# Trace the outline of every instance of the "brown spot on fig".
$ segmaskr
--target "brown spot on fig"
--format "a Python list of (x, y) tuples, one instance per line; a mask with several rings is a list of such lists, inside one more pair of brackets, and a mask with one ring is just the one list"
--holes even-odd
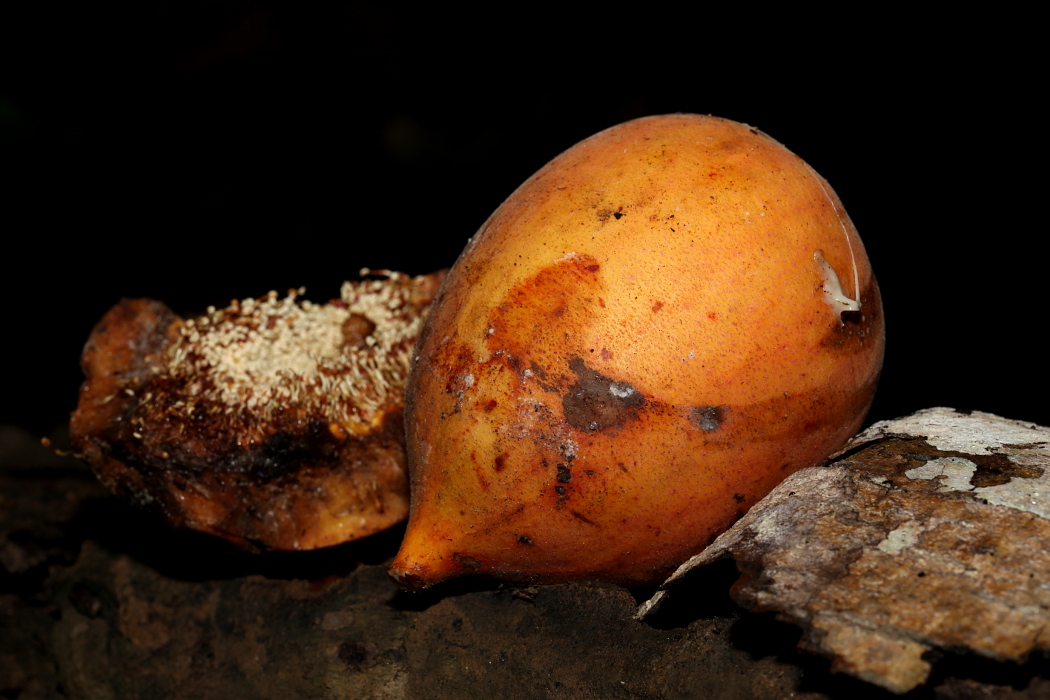
[(699, 406), (693, 408), (688, 418), (705, 432), (712, 432), (718, 429), (725, 419), (728, 408), (724, 406)]
[(832, 327), (822, 340), (821, 345), (836, 352), (857, 353), (864, 351), (870, 344), (877, 343), (882, 336), (883, 322), (881, 300), (876, 281), (872, 278), (869, 284), (862, 288), (860, 297), (861, 307), (860, 311), (845, 311), (840, 314), (839, 322)]
[(487, 327), (494, 330), (486, 336), (486, 345), (493, 354), (500, 350), (504, 357), (517, 358), (533, 376), (546, 383), (547, 377), (543, 369), (555, 366), (555, 357), (562, 352), (561, 343), (550, 332), (552, 327), (587, 327), (594, 313), (594, 299), (598, 298), (600, 303), (601, 282), (600, 265), (593, 256), (576, 254), (569, 256), (542, 269), (510, 290), (499, 304), (490, 313)]
[(501, 471), (504, 469), (507, 457), (509, 457), (509, 452), (504, 452), (496, 457), (494, 461), (494, 467), (497, 472)]
[(577, 380), (562, 397), (562, 401), (566, 422), (577, 430), (586, 431), (603, 431), (611, 427), (622, 427), (626, 421), (638, 419), (637, 409), (645, 404), (645, 397), (629, 384), (616, 381), (599, 373), (591, 368), (578, 356), (574, 356), (569, 362), (570, 369), (576, 374)]
[(655, 313), (659, 312), (663, 307), (664, 306), (663, 302), (659, 301), (657, 301), (653, 304), (652, 308), (652, 312)]
[(744, 501), (746, 497), (745, 496), (744, 494), (736, 493), (734, 493), (733, 497), (735, 501), (739, 503)]
[(556, 465), (557, 469), (557, 474), (556, 478), (558, 482), (567, 483), (572, 480), (572, 475), (570, 469), (564, 464), (560, 463)]
[(465, 570), (473, 572), (479, 570), (482, 566), (480, 561), (475, 558), (468, 555), (463, 555), (457, 552), (453, 554), (453, 559), (461, 565)]
[(594, 522), (582, 514), (574, 510), (569, 510), (570, 514), (575, 518), (589, 525), (595, 526)]

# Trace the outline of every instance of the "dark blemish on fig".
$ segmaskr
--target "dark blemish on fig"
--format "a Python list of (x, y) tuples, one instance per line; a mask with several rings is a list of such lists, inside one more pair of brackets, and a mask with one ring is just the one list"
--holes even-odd
[(462, 555), (458, 553), (453, 553), (453, 559), (461, 565), (465, 569), (472, 572), (477, 571), (481, 568), (481, 562), (474, 558), (468, 555)]
[(605, 308), (605, 304), (604, 300), (600, 297), (598, 299), (599, 304), (601, 308)]
[(555, 491), (560, 495), (564, 495), (566, 492), (566, 488), (560, 485), (555, 486)]
[(570, 514), (575, 518), (587, 524), (594, 526), (595, 523), (582, 514), (574, 510), (570, 510)]
[(738, 493), (734, 493), (733, 497), (736, 502), (742, 502), (745, 500), (745, 496), (742, 494)]
[(603, 431), (611, 427), (622, 427), (625, 421), (638, 419), (637, 409), (645, 405), (644, 396), (628, 383), (618, 382), (593, 370), (579, 356), (574, 356), (568, 363), (571, 370), (575, 373), (577, 380), (561, 398), (566, 421), (573, 427), (582, 431)]
[(613, 216), (617, 221), (625, 215), (621, 212), (615, 212), (614, 211)]
[(541, 466), (545, 467), (549, 466), (549, 464), (547, 460), (545, 459), (541, 459), (541, 463), (540, 461)]
[(530, 363), (529, 372), (531, 373), (531, 377), (540, 387), (544, 392), (553, 393), (558, 393), (558, 388), (549, 383), (547, 373), (534, 361)]
[(560, 463), (556, 465), (557, 471), (556, 480), (562, 483), (569, 483), (572, 479), (572, 475), (570, 469), (564, 464)]
[(489, 413), (497, 407), (497, 403), (495, 399), (490, 399), (483, 407), (484, 412)]
[(658, 312), (663, 308), (664, 304), (660, 301), (656, 301), (654, 305), (652, 307), (652, 312), (654, 313)]
[(705, 432), (712, 432), (718, 429), (721, 425), (725, 418), (728, 408), (724, 406), (700, 406), (692, 409), (689, 419), (693, 422)]
[(629, 473), (629, 471), (626, 467), (623, 462), (618, 462), (617, 465), (620, 470), (625, 473)]
[(857, 311), (845, 311), (839, 314), (839, 322), (834, 325), (821, 341), (821, 345), (836, 352), (856, 353), (866, 349), (870, 344), (878, 341), (883, 323), (881, 302), (877, 286), (872, 279), (861, 291), (860, 297), (861, 309)]
[(586, 266), (585, 265), (584, 269), (590, 272), (595, 272), (599, 271), (601, 265), (597, 264), (591, 264)]
[(602, 359), (608, 360), (612, 358), (613, 357), (612, 353), (606, 348), (603, 348), (600, 354), (601, 354)]
[(584, 473), (589, 476), (593, 476), (595, 472), (593, 471), (595, 470), (587, 469), (583, 471), (585, 472)]
[(495, 471), (499, 472), (503, 470), (505, 466), (506, 459), (509, 455), (508, 451), (502, 454), (497, 456), (494, 461)]
[(522, 535), (517, 538), (518, 542), (525, 545), (532, 545), (533, 541), (528, 536)]

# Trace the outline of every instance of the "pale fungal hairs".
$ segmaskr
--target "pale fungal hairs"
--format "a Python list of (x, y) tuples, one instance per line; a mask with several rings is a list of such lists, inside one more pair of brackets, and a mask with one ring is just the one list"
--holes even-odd
[(849, 233), (835, 204), (834, 200), (830, 195), (824, 185), (821, 178), (811, 166), (803, 161), (804, 164), (814, 178), (823, 193), (831, 205), (846, 238), (847, 246), (850, 254), (854, 280), (854, 293), (855, 299), (845, 298), (855, 304), (855, 307), (848, 310), (860, 310), (861, 306), (859, 290), (859, 276), (854, 253), (850, 239)]

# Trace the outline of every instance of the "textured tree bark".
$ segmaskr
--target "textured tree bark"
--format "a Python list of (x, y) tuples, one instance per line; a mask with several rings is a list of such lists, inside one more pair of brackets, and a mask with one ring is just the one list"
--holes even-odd
[(939, 652), (964, 650), (989, 659), (1019, 663), (1050, 648), (1050, 429), (983, 413), (964, 414), (938, 407), (902, 419), (878, 423), (854, 439), (829, 465), (802, 470), (784, 482), (706, 550), (682, 566), (639, 611), (639, 617), (650, 615), (671, 595), (689, 595), (689, 585), (680, 585), (692, 569), (731, 556), (744, 574), (733, 588), (733, 599), (754, 611), (773, 611), (804, 629), (803, 644), (834, 659), (832, 667), (900, 694), (924, 683)]

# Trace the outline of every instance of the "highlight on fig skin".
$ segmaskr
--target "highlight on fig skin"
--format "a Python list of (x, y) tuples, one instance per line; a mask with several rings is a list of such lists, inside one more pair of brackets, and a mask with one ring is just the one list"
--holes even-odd
[(608, 129), (570, 148), (521, 185), (485, 222), (448, 275), (420, 335), (405, 401), (411, 500), (409, 526), (389, 574), (402, 586), (415, 591), (456, 576), (478, 574), (525, 584), (597, 579), (630, 587), (658, 582), (713, 540), (792, 471), (821, 462), (859, 429), (873, 397), (884, 353), (881, 297), (861, 240), (831, 187), (803, 161), (767, 135), (749, 126), (709, 116), (668, 115), (635, 120)]

